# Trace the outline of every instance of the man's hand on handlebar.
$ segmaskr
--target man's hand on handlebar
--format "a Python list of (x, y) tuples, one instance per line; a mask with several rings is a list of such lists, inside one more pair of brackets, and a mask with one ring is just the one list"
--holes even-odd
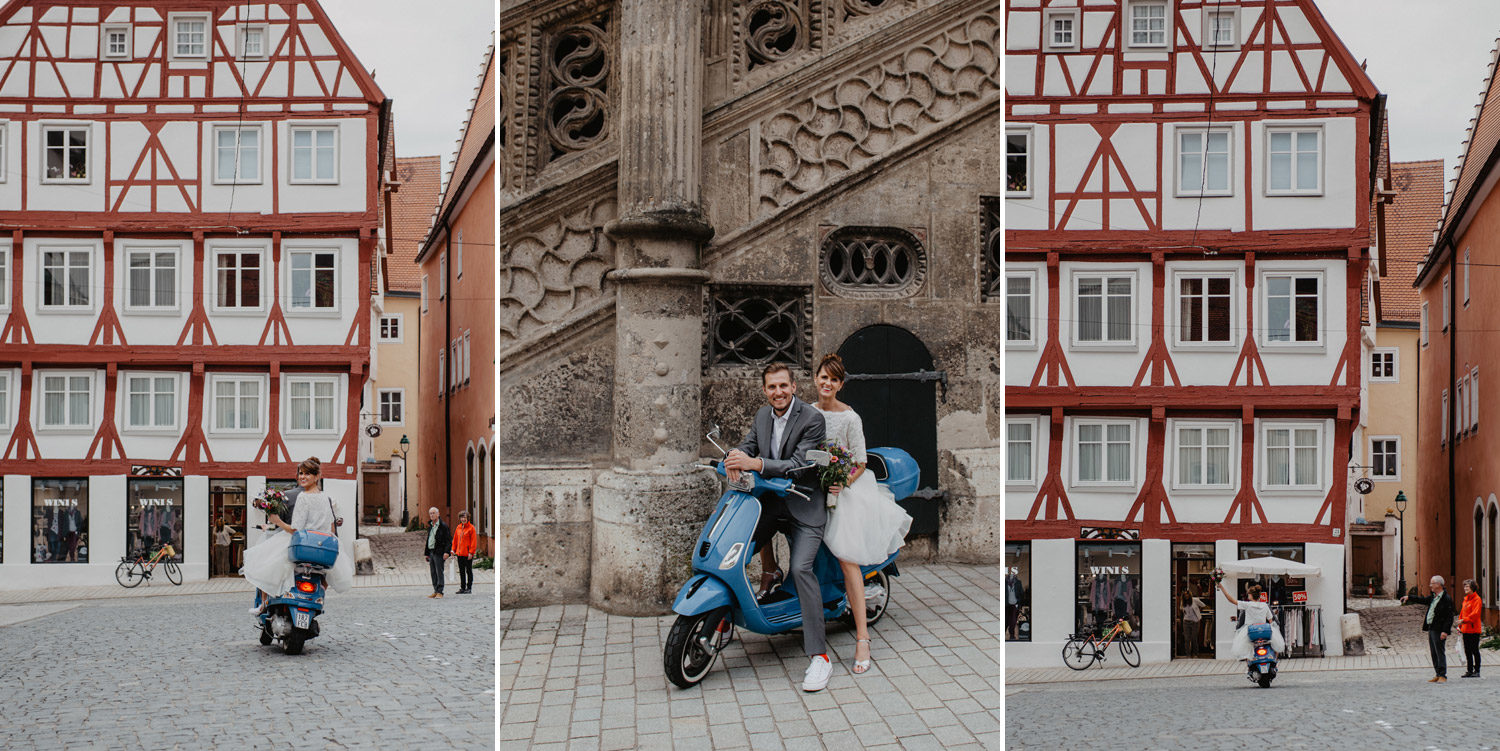
[(741, 471), (759, 471), (763, 469), (764, 464), (761, 459), (749, 456), (738, 449), (732, 449), (726, 456), (723, 462), (728, 479), (735, 482), (739, 481)]

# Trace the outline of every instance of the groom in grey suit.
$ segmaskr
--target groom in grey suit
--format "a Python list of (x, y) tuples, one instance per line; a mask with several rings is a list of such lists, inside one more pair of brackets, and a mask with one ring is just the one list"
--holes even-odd
[[(826, 686), (832, 668), (826, 653), (825, 628), (820, 587), (813, 569), (815, 557), (822, 542), (827, 514), (824, 492), (812, 481), (811, 500), (771, 493), (762, 495), (762, 526), (757, 532), (760, 547), (769, 544), (777, 527), (787, 534), (790, 547), (790, 576), (795, 583), (801, 609), (805, 651), (811, 659), (802, 687), (804, 691), (818, 691)], [(773, 363), (763, 371), (763, 387), (768, 403), (757, 412), (750, 432), (739, 446), (729, 452), (724, 465), (731, 479), (737, 479), (740, 471), (755, 471), (766, 477), (786, 477), (790, 469), (807, 464), (806, 453), (818, 447), (825, 437), (824, 417), (814, 406), (795, 398), (795, 385), (789, 367)]]

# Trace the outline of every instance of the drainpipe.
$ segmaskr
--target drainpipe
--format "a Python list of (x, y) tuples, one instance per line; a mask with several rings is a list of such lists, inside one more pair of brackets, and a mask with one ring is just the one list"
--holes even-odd
[(1456, 485), (1456, 441), (1453, 437), (1457, 427), (1456, 363), (1457, 359), (1457, 293), (1458, 278), (1456, 262), (1456, 247), (1450, 239), (1448, 312), (1449, 329), (1448, 398), (1447, 414), (1448, 434), (1443, 437), (1449, 446), (1447, 486), (1450, 510), (1450, 564), (1448, 570), (1453, 577), (1457, 576), (1456, 550), (1457, 544), (1457, 500), (1455, 495)]
[(450, 278), (453, 272), (451, 255), (451, 226), (445, 226), (442, 252), (444, 261), (439, 266), (445, 269), (442, 284), (446, 291), (444, 302), (444, 336), (442, 345), (447, 353), (448, 366), (443, 374), (444, 380), (440, 387), (444, 390), (444, 428), (442, 441), (444, 446), (444, 518), (451, 512), (452, 490), (451, 486), (452, 472), (451, 405), (453, 394), (448, 388), (448, 384), (454, 381), (455, 365), (449, 345), (452, 341), (451, 320), (452, 305), (455, 298), (455, 289)]

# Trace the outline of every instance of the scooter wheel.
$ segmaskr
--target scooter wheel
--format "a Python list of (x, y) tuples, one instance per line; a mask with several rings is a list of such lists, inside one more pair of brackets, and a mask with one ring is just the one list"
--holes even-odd
[[(719, 625), (728, 618), (728, 608), (722, 607), (698, 615), (678, 617), (668, 635), (664, 650), (664, 668), (669, 681), (681, 688), (689, 688), (702, 681), (717, 660), (719, 652), (729, 641), (728, 632), (720, 636)], [(705, 650), (702, 642), (707, 642), (710, 648)]]
[(270, 645), (273, 640), (273, 638), (269, 630), (262, 628), (259, 637), (259, 643), (263, 646)]
[(299, 633), (293, 633), (287, 635), (283, 640), (285, 654), (290, 655), (298, 655), (303, 652), (304, 642), (304, 636)]
[[(891, 596), (891, 580), (884, 569), (873, 572), (864, 581), (866, 620), (866, 626), (873, 626), (883, 617), (889, 607)], [(840, 621), (851, 627), (855, 627), (855, 622), (852, 612), (847, 611), (840, 617)]]
[(1274, 674), (1268, 673), (1261, 673), (1258, 680), (1258, 684), (1260, 688), (1269, 688), (1274, 678)]

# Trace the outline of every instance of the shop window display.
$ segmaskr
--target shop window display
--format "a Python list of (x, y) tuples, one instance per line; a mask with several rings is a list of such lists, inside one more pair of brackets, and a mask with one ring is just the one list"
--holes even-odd
[(242, 564), (242, 557), (246, 542), (247, 482), (243, 480), (210, 480), (210, 501), (212, 526), (210, 533), (213, 546), (210, 576), (235, 576)]
[(1081, 541), (1076, 544), (1076, 585), (1075, 632), (1101, 634), (1121, 618), (1127, 619), (1132, 629), (1129, 639), (1136, 640), (1142, 639), (1141, 547), (1139, 543), (1094, 543)]
[(84, 478), (33, 478), (33, 494), (32, 563), (88, 563), (88, 480)]
[(127, 484), (127, 503), (126, 548), (132, 554), (151, 555), (163, 544), (170, 544), (177, 554), (169, 560), (181, 563), (184, 557), (183, 543), (184, 539), (184, 481), (179, 478), (130, 478)]
[(1007, 542), (1005, 546), (1005, 619), (1007, 641), (1031, 641), (1030, 610), (1031, 584), (1030, 559), (1030, 542)]

